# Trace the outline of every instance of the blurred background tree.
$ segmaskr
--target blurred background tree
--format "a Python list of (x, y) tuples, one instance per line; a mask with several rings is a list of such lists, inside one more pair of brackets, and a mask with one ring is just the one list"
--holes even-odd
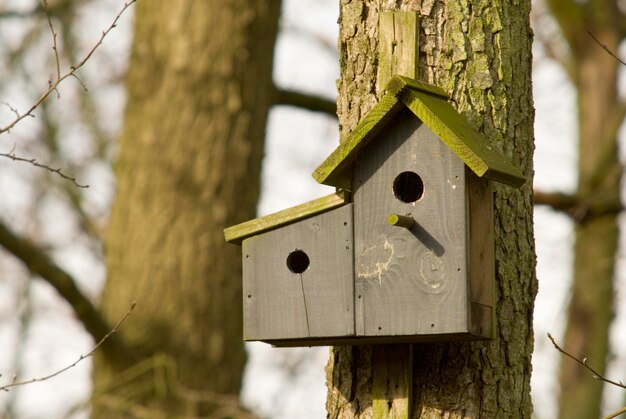
[[(114, 212), (108, 248), (112, 248), (110, 282), (103, 296), (104, 312), (111, 312), (109, 322), (93, 306), (103, 281), (76, 288), (72, 285), (89, 275), (58, 257), (59, 249), (36, 234), (21, 230), (19, 216), (8, 217), (1, 244), (24, 264), (10, 267), (14, 272), (25, 267), (63, 291), (49, 274), (51, 270), (61, 275), (70, 291), (63, 294), (94, 339), (102, 337), (102, 325), (111, 325), (134, 299), (139, 304), (125, 332), (131, 338), (111, 339), (103, 347), (95, 373), (94, 413), (107, 416), (112, 405), (134, 408), (132, 398), (158, 409), (158, 403), (145, 403), (150, 397), (159, 396), (172, 406), (186, 404), (187, 413), (233, 405), (233, 398), (215, 397), (219, 393), (238, 395), (245, 357), (240, 332), (241, 314), (239, 249), (223, 242), (223, 227), (253, 217), (257, 203), (266, 118), (269, 107), (304, 103), (318, 112), (334, 113), (332, 102), (273, 86), (271, 68), (280, 4), (187, 2), (176, 7), (177, 15), (165, 3), (158, 9), (153, 2), (138, 17), (132, 64), (127, 85), (131, 87), (126, 115), (138, 113), (156, 118), (152, 124), (142, 118), (126, 124), (119, 152), (119, 169), (130, 182), (119, 182), (121, 209)], [(110, 20), (123, 4), (119, 2), (62, 2), (42, 4), (4, 4), (2, 17), (24, 30), (6, 37), (16, 43), (16, 55), (41, 53), (52, 58), (40, 65), (42, 74), (19, 72), (44, 81), (53, 77), (56, 63), (50, 49), (53, 39), (49, 23), (58, 34), (61, 67), (70, 66), (82, 51), (92, 47), (84, 21), (107, 9)], [(69, 114), (85, 108), (84, 101), (103, 99), (97, 106), (123, 108), (123, 102), (108, 101), (94, 93), (92, 82), (113, 58), (105, 55), (103, 67), (92, 69), (93, 80), (81, 74), (82, 83), (62, 89), (58, 104), (49, 99), (40, 108), (45, 110), (60, 106)], [(73, 197), (88, 196), (105, 181), (111, 181), (109, 167), (118, 124), (105, 141), (104, 176), (90, 179), (88, 190), (72, 187), (48, 173), (34, 171)], [(16, 128), (10, 133), (19, 143), (4, 154), (31, 157), (85, 180), (80, 168), (95, 164), (84, 156), (75, 167), (46, 153), (30, 153)], [(162, 257), (153, 254), (145, 235), (158, 230), (154, 219), (142, 234), (137, 232), (150, 213), (161, 216), (169, 212), (174, 218), (161, 218), (165, 232), (157, 233), (154, 240), (165, 250)], [(114, 184), (109, 183), (102, 223), (95, 231), (93, 260), (88, 261), (102, 269), (102, 237)], [(13, 116), (10, 109), (22, 109), (44, 89), (44, 82), (34, 85), (31, 98), (19, 96), (7, 106), (7, 121)], [(7, 417), (21, 410), (16, 404), (29, 389), (18, 388), (7, 398)], [(34, 329), (26, 320), (31, 314), (30, 306), (23, 309), (21, 332), (25, 342)], [(137, 151), (145, 142), (136, 140), (145, 134), (150, 142), (159, 136), (166, 144)], [(284, 30), (313, 43), (312, 36), (287, 22)], [(113, 117), (97, 109), (92, 117), (107, 125), (109, 119), (120, 120), (119, 112)], [(89, 23), (97, 33), (110, 22), (101, 16)], [(64, 40), (77, 38), (76, 53), (70, 57)], [(150, 259), (162, 261), (164, 265), (145, 262), (138, 254), (144, 250), (150, 253)], [(329, 116), (311, 132), (329, 132)], [(134, 212), (139, 196), (149, 197), (142, 211)], [(74, 146), (89, 148), (89, 138), (75, 138)], [(107, 391), (109, 375), (116, 377), (112, 385), (121, 391), (114, 394)], [(310, 143), (291, 144), (300, 151), (320, 146)], [(112, 49), (107, 52), (125, 64), (127, 56)], [(37, 368), (36, 363), (15, 358), (12, 363)], [(290, 163), (313, 165), (304, 154)], [(162, 388), (159, 373), (175, 380)], [(40, 120), (35, 119), (33, 124), (18, 126), (27, 134)], [(124, 72), (122, 68), (114, 83), (120, 91)], [(128, 382), (135, 378), (143, 379), (144, 389)], [(58, 231), (63, 221), (54, 219), (55, 234), (68, 235)], [(147, 157), (125, 165), (129, 155)], [(90, 214), (80, 213), (86, 226), (93, 221)], [(191, 203), (196, 209), (179, 210), (174, 207)], [(172, 254), (185, 248), (190, 252), (182, 258)], [(19, 294), (13, 302), (21, 306), (26, 299)], [(152, 190), (144, 196), (136, 182)], [(129, 238), (137, 238), (137, 249), (132, 251)], [(311, 135), (303, 132), (299, 139), (310, 142)], [(67, 99), (70, 93), (81, 99), (75, 103)], [(68, 260), (82, 257), (70, 250)], [(136, 274), (146, 268), (145, 282)], [(47, 212), (41, 224), (52, 224)], [(131, 289), (135, 284), (143, 284), (147, 290)], [(163, 102), (162, 110), (156, 110), (157, 97)], [(52, 190), (43, 187), (41, 194), (48, 197)], [(45, 415), (58, 415), (41, 405)], [(63, 237), (81, 250), (81, 243)], [(174, 298), (175, 291), (180, 291), (184, 301)], [(83, 395), (89, 394), (89, 386), (83, 383)], [(157, 170), (165, 176), (159, 181), (154, 175)], [(33, 167), (24, 166), (24, 174), (33, 172)], [(127, 285), (128, 298), (119, 297)], [(31, 373), (15, 368), (18, 376)], [(267, 210), (281, 203), (265, 203)], [(14, 314), (15, 306), (7, 309), (7, 316)], [(122, 374), (138, 360), (140, 365)], [(153, 197), (164, 200), (154, 207)], [(39, 269), (37, 262), (45, 262), (46, 269)], [(175, 233), (178, 218), (182, 232)], [(156, 293), (159, 283), (163, 285), (163, 293)], [(195, 150), (182, 147), (184, 140)], [(285, 361), (292, 365), (300, 356)], [(28, 251), (37, 253), (35, 263)], [(35, 280), (36, 287), (49, 288)], [(37, 47), (31, 45), (33, 39), (39, 39)], [(93, 135), (87, 128), (80, 134)], [(178, 159), (177, 163), (167, 162), (167, 158)], [(20, 214), (28, 221), (32, 214)], [(16, 358), (23, 348), (15, 348)], [(181, 172), (174, 176), (175, 165)], [(142, 339), (149, 332), (149, 342)]]
[(222, 231), (226, 227), (255, 217), (258, 198), (267, 113), (273, 102), (272, 61), (281, 2), (190, 0), (173, 4), (165, 1), (137, 2), (130, 67), (126, 79), (127, 103), (116, 163), (117, 190), (105, 242), (108, 275), (101, 301), (101, 310), (111, 323), (135, 299), (139, 305), (120, 333), (128, 346), (128, 353), (98, 356), (94, 371), (93, 417), (135, 417), (137, 406), (157, 417), (166, 413), (168, 417), (203, 416), (230, 417), (215, 394), (239, 395), (245, 358), (241, 329), (242, 311), (240, 249), (225, 243)]
[[(585, 358), (599, 373), (604, 373), (611, 354), (609, 332), (615, 314), (616, 260), (618, 253), (618, 217), (622, 209), (620, 198), (620, 183), (623, 171), (618, 152), (619, 132), (626, 114), (626, 102), (619, 91), (619, 77), (623, 65), (616, 56), (626, 33), (626, 18), (624, 6), (620, 1), (580, 2), (565, 0), (546, 0), (537, 3), (535, 11), (536, 37), (546, 55), (560, 66), (574, 89), (576, 97), (578, 143), (577, 188), (572, 194), (538, 194), (537, 202), (547, 204), (569, 216), (574, 224), (574, 265), (566, 327), (563, 342), (567, 351), (580, 358)], [(558, 405), (560, 418), (589, 417), (600, 417), (603, 383), (597, 380), (583, 368), (564, 357), (560, 364), (559, 378), (560, 394)]]

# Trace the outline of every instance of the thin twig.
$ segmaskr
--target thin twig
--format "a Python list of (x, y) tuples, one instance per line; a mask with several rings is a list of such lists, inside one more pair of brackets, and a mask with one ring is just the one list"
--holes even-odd
[(17, 109), (10, 105), (10, 103), (6, 102), (0, 102), (2, 104), (8, 107), (12, 113), (13, 112), (16, 116), (17, 117), (19, 117), (19, 111), (18, 113)]
[[(56, 71), (56, 80), (59, 80), (61, 76), (60, 62), (57, 45), (57, 33), (54, 28), (50, 15), (48, 12), (48, 0), (43, 0), (43, 8), (47, 18), (48, 25), (50, 29), (52, 35), (53, 45), (52, 49), (53, 49), (55, 57)], [(57, 90), (57, 97), (59, 97), (59, 94)]]
[(588, 23), (589, 22), (585, 22), (585, 28), (587, 32), (598, 45), (602, 48), (610, 55), (623, 65), (626, 66), (626, 62), (622, 60), (603, 43), (598, 39), (590, 29)]
[[(71, 307), (75, 315), (81, 322), (94, 341), (100, 341), (111, 329), (111, 325), (93, 303), (81, 290), (77, 285), (76, 279), (58, 266), (46, 252), (23, 237), (19, 236), (0, 220), (0, 245), (24, 264), (27, 269), (49, 283)], [(132, 347), (124, 341), (120, 335), (112, 335), (101, 349), (105, 357), (115, 362), (125, 363), (133, 359)]]
[(85, 359), (93, 356), (97, 349), (112, 335), (117, 332), (122, 323), (130, 316), (136, 305), (133, 301), (129, 309), (105, 336), (92, 348), (90, 352), (85, 355), (81, 355), (75, 362), (53, 373), (43, 377), (39, 377), (24, 381), (15, 381), (9, 384), (0, 387), (0, 391), (9, 391), (10, 388), (48, 380), (57, 376), (72, 368)]
[(556, 349), (563, 354), (572, 359), (587, 369), (593, 374), (593, 378), (616, 386), (621, 388), (626, 389), (626, 385), (621, 381), (617, 382), (606, 378), (590, 366), (588, 364), (588, 358), (579, 359), (569, 353), (560, 347), (550, 333), (546, 334)]
[(12, 151), (8, 153), (0, 153), (0, 157), (5, 157), (15, 161), (25, 162), (37, 167), (42, 168), (58, 175), (63, 178), (72, 182), (76, 186), (80, 188), (89, 188), (89, 185), (81, 184), (77, 182), (76, 178), (65, 174), (60, 168), (55, 169), (45, 164), (39, 163), (37, 159), (31, 158), (25, 158), (17, 156), (12, 149)]
[[(122, 15), (136, 0), (131, 0), (126, 2), (109, 27), (103, 31), (98, 41), (97, 42), (78, 63), (70, 67), (69, 71), (61, 75), (59, 70), (56, 81), (50, 81), (48, 89), (35, 101), (25, 113), (19, 115), (11, 122), (0, 129), (0, 134), (9, 131), (18, 123), (27, 116), (32, 116), (33, 111), (40, 106), (43, 101), (53, 92), (56, 91), (59, 84), (69, 77), (73, 77), (77, 78), (76, 71), (82, 67), (90, 59), (93, 54), (100, 46), (105, 38), (111, 30), (117, 26), (118, 22)], [(57, 63), (58, 61), (58, 54), (57, 56)], [(55, 49), (55, 54), (57, 53)]]
[(602, 419), (612, 419), (617, 417), (621, 415), (622, 414), (626, 413), (626, 407), (624, 407), (620, 409), (610, 413), (607, 415), (602, 417)]

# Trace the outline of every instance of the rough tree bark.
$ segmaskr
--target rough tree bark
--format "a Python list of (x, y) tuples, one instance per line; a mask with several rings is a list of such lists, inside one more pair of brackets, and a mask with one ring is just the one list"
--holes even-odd
[[(533, 106), (531, 92), (531, 33), (529, 25), (530, 1), (499, 0), (491, 3), (477, 0), (399, 0), (391, 3), (369, 0), (341, 0), (339, 49), (342, 79), (338, 82), (339, 96), (338, 108), (342, 134), (346, 134), (375, 103), (377, 63), (376, 59), (378, 16), (382, 10), (417, 10), (420, 16), (420, 59), (419, 78), (442, 87), (449, 92), (459, 110), (519, 167), (530, 179), (520, 191), (497, 186), (495, 195), (497, 331), (496, 339), (486, 342), (426, 344), (413, 345), (413, 366), (412, 417), (431, 418), (500, 417), (530, 417), (532, 409), (530, 398), (530, 361), (533, 344), (532, 313), (536, 288), (532, 209)], [(333, 418), (372, 417), (372, 347), (333, 347), (327, 370), (329, 392), (327, 402), (328, 417)]]
[[(589, 363), (602, 374), (605, 370), (609, 345), (609, 328), (613, 315), (613, 282), (618, 239), (617, 219), (618, 210), (596, 214), (588, 209), (603, 203), (619, 203), (619, 183), (622, 170), (618, 160), (617, 147), (617, 134), (626, 113), (626, 105), (618, 94), (618, 72), (619, 62), (600, 46), (600, 42), (610, 51), (615, 52), (626, 35), (623, 11), (615, 1), (582, 3), (568, 0), (548, 0), (547, 2), (570, 51), (555, 55), (568, 75), (577, 93), (579, 144), (577, 210), (575, 217), (574, 276), (563, 347), (575, 357), (587, 358)], [(560, 380), (559, 418), (599, 417), (603, 383), (594, 379), (586, 369), (563, 357), (560, 368)], [(553, 51), (559, 51), (556, 45), (547, 45)]]
[(216, 1), (190, 0), (175, 2), (151, 0), (137, 3), (133, 48), (127, 82), (128, 99), (117, 164), (118, 188), (106, 240), (108, 278), (102, 298), (102, 312), (113, 322), (135, 300), (138, 307), (120, 332), (133, 349), (123, 360), (100, 356), (95, 363), (93, 417), (132, 417), (149, 414), (158, 417), (200, 416), (226, 406), (217, 394), (238, 395), (245, 357), (241, 334), (242, 313), (239, 248), (224, 243), (222, 228), (254, 217), (258, 193), (266, 116), (272, 101), (271, 64), (280, 6), (279, 1), (241, 0)]

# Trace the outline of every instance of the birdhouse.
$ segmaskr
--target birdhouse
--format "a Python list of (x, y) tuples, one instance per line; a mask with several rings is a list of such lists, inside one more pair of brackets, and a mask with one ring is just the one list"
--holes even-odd
[(385, 95), (340, 145), (312, 174), (318, 182), (337, 187), (338, 193), (303, 205), (225, 229), (226, 241), (243, 244), (244, 339), (270, 342), (277, 346), (296, 346), (450, 340), (490, 338), (495, 333), (493, 199), (490, 180), (518, 187), (525, 182), (525, 177), (454, 109), (442, 89), (396, 75), (387, 85)]

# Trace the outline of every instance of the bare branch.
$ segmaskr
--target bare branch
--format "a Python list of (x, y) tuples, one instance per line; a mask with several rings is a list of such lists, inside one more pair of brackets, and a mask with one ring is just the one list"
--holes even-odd
[(14, 149), (8, 153), (0, 153), (0, 157), (5, 157), (15, 161), (25, 162), (39, 168), (42, 168), (58, 175), (63, 178), (72, 182), (76, 186), (80, 188), (89, 188), (89, 185), (81, 184), (78, 183), (75, 177), (64, 174), (60, 168), (55, 169), (45, 164), (39, 163), (36, 159), (32, 158), (31, 159), (27, 158), (20, 157), (15, 154)]
[(582, 361), (561, 348), (556, 342), (549, 332), (547, 335), (556, 349), (560, 352), (578, 363), (583, 366), (592, 373), (593, 378), (616, 386), (621, 388), (626, 389), (626, 385), (620, 381), (618, 382), (608, 379), (591, 367), (588, 363), (588, 359), (583, 357)]
[(580, 223), (587, 220), (591, 217), (595, 217), (612, 214), (619, 214), (624, 208), (618, 197), (606, 199), (594, 199), (593, 197), (585, 199), (577, 195), (573, 195), (561, 193), (547, 193), (535, 190), (533, 196), (535, 205), (545, 205), (550, 207), (555, 210), (560, 211), (571, 217), (575, 222)]
[(85, 355), (80, 355), (78, 359), (73, 363), (46, 376), (31, 379), (23, 381), (14, 381), (11, 383), (6, 385), (0, 386), (0, 391), (9, 391), (10, 388), (48, 380), (57, 376), (72, 368), (85, 359), (90, 357), (102, 346), (104, 342), (117, 332), (122, 323), (128, 318), (136, 306), (136, 302), (133, 302), (128, 310), (125, 314), (113, 327), (107, 334), (103, 336), (91, 350)]
[(553, 209), (568, 212), (579, 204), (579, 200), (577, 196), (556, 192), (552, 193), (548, 193), (540, 191), (535, 190), (533, 194), (534, 201), (535, 205), (546, 205), (552, 207)]
[(72, 78), (73, 76), (81, 86), (84, 91), (84, 92), (88, 92), (88, 89), (85, 83), (80, 78), (77, 74), (72, 74)]
[[(56, 80), (59, 80), (61, 78), (60, 61), (57, 46), (57, 35), (58, 35), (53, 26), (52, 21), (48, 12), (48, 0), (43, 0), (43, 8), (47, 18), (48, 25), (50, 29), (52, 35), (53, 43), (53, 49), (55, 57), (56, 69)], [(58, 90), (56, 95), (59, 95)]]
[(604, 419), (612, 419), (617, 417), (621, 415), (622, 414), (626, 413), (626, 407), (624, 407), (607, 415), (601, 418)]
[(92, 405), (98, 405), (112, 407), (120, 414), (127, 411), (133, 417), (154, 417), (156, 413), (163, 413), (139, 405), (127, 398), (129, 394), (125, 389), (144, 377), (158, 377), (158, 379), (149, 379), (139, 391), (147, 392), (158, 391), (167, 383), (167, 388), (177, 400), (183, 401), (193, 406), (200, 406), (204, 404), (209, 404), (216, 409), (208, 418), (221, 418), (256, 419), (257, 417), (243, 407), (236, 395), (222, 394), (208, 390), (197, 390), (189, 388), (181, 382), (176, 361), (170, 355), (159, 353), (141, 360), (135, 364), (117, 374), (102, 386), (93, 389), (91, 400)]
[[(623, 389), (626, 389), (626, 385), (621, 381), (618, 382), (608, 379), (598, 372), (588, 364), (588, 358), (579, 359), (569, 353), (560, 347), (550, 333), (546, 334), (556, 349), (563, 354), (576, 362), (584, 367), (591, 372), (593, 378), (597, 380), (605, 382), (616, 386)], [(620, 409), (610, 413), (602, 417), (601, 419), (611, 419), (616, 417), (626, 412), (626, 406)]]
[(336, 114), (337, 110), (335, 101), (317, 96), (275, 87), (274, 100), (274, 105), (285, 105), (299, 107), (310, 111), (326, 113), (336, 118)]
[[(69, 77), (76, 77), (76, 71), (82, 67), (90, 59), (93, 54), (100, 46), (110, 31), (117, 26), (118, 22), (122, 15), (136, 0), (127, 1), (107, 29), (103, 31), (98, 41), (78, 63), (70, 67), (69, 71), (61, 75), (59, 70), (56, 81), (50, 81), (48, 89), (35, 101), (25, 113), (19, 115), (11, 122), (0, 129), (0, 134), (11, 130), (15, 125), (28, 116), (33, 116), (32, 114), (51, 93), (57, 90), (59, 84)], [(52, 28), (53, 34), (55, 30)]]
[(7, 102), (0, 102), (1, 103), (9, 108), (11, 112), (12, 112), (17, 116), (15, 117), (19, 117), (19, 113), (16, 108), (15, 108), (12, 106)]
[[(77, 286), (73, 277), (54, 263), (47, 254), (33, 244), (17, 235), (7, 227), (4, 223), (0, 222), (0, 245), (20, 260), (33, 273), (41, 277), (54, 287), (61, 296), (68, 302), (87, 331), (98, 342), (111, 331), (111, 327), (91, 301), (81, 291)], [(129, 349), (119, 335), (112, 335), (102, 347), (105, 356), (113, 360), (129, 358)]]
[(620, 63), (625, 66), (626, 66), (626, 62), (622, 60), (603, 43), (596, 37), (589, 27), (588, 22), (585, 22), (585, 28), (587, 32), (597, 44)]

